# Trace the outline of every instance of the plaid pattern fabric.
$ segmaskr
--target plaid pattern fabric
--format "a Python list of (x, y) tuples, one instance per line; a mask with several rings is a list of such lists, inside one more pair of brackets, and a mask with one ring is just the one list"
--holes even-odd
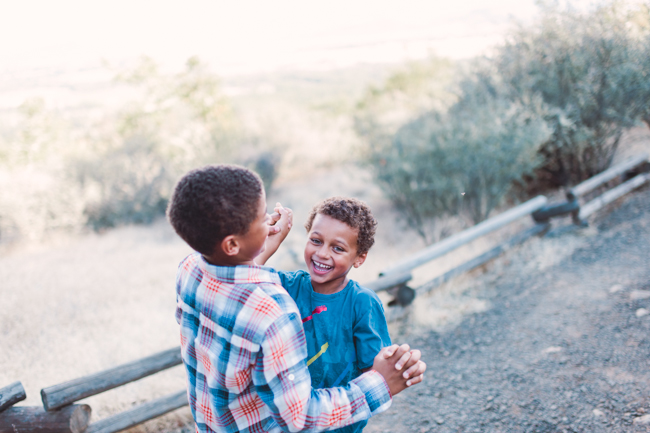
[(374, 370), (364, 374), (344, 387), (314, 390), (306, 363), (307, 352), (301, 319), (297, 306), (280, 284), (279, 276), (270, 268), (251, 266), (221, 267), (208, 264), (199, 253), (187, 257), (179, 266), (176, 283), (177, 295), (176, 319), (180, 325), (182, 355), (188, 378), (188, 397), (198, 432), (324, 431), (358, 422), (387, 409), (391, 402), (389, 390), (382, 376)]

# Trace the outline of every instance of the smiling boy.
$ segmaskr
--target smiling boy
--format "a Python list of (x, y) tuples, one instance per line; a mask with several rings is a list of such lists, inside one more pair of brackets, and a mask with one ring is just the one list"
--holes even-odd
[[(308, 366), (314, 388), (326, 388), (344, 385), (371, 368), (375, 354), (384, 347), (391, 345), (382, 303), (374, 292), (347, 278), (349, 271), (362, 265), (373, 243), (377, 223), (368, 206), (361, 201), (353, 198), (333, 197), (318, 203), (312, 210), (305, 225), (308, 235), (304, 256), (308, 271), (279, 272), (282, 285), (296, 302), (300, 311), (306, 335), (308, 351)], [(256, 259), (256, 263), (264, 263), (275, 251), (279, 245), (279, 238), (270, 238), (267, 250)], [(335, 431), (349, 433), (362, 431), (366, 424), (365, 420)]]

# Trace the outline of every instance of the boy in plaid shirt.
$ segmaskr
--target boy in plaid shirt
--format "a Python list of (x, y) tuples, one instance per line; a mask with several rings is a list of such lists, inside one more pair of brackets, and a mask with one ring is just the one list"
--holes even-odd
[[(407, 379), (411, 385), (420, 382), (427, 365), (420, 361), (420, 351), (410, 351), (407, 345), (386, 347), (376, 356), (371, 370), (353, 380), (344, 387), (314, 390), (306, 363), (307, 351), (300, 313), (295, 303), (281, 286), (278, 274), (270, 268), (257, 266), (253, 260), (264, 250), (270, 228), (263, 186), (258, 176), (242, 167), (219, 165), (191, 171), (180, 180), (175, 189), (168, 210), (168, 217), (176, 232), (196, 251), (180, 263), (177, 276), (177, 306), (176, 317), (181, 329), (181, 351), (188, 378), (188, 397), (198, 432), (322, 431), (337, 428), (364, 420), (389, 408), (392, 396), (406, 388)], [(271, 228), (275, 232), (288, 231), (286, 214)]]

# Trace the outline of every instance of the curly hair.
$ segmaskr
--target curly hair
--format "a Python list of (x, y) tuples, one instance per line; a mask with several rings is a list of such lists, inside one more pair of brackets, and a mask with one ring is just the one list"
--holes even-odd
[(167, 210), (167, 216), (176, 233), (193, 249), (205, 255), (211, 255), (220, 241), (230, 234), (245, 234), (258, 215), (260, 200), (264, 192), (262, 181), (257, 174), (243, 167), (232, 165), (212, 165), (190, 171), (180, 179), (175, 188)]
[(337, 197), (332, 197), (322, 201), (314, 206), (311, 211), (305, 224), (308, 233), (311, 229), (314, 219), (317, 214), (325, 215), (347, 224), (350, 227), (358, 231), (357, 238), (357, 254), (367, 253), (374, 243), (374, 237), (376, 230), (377, 223), (369, 207), (362, 201), (355, 198)]

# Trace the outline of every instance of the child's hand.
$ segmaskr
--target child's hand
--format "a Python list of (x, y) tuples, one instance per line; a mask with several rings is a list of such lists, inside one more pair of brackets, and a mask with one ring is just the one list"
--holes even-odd
[(273, 214), (268, 215), (269, 232), (264, 251), (259, 254), (255, 259), (255, 263), (259, 265), (264, 265), (269, 258), (275, 253), (288, 234), (292, 226), (293, 220), (293, 213), (291, 209), (282, 207), (281, 203), (277, 203)]
[(269, 216), (269, 236), (273, 236), (279, 233), (281, 234), (281, 239), (279, 240), (280, 244), (288, 234), (292, 227), (293, 223), (293, 211), (289, 208), (285, 208), (278, 202), (274, 209), (274, 213)]
[(380, 373), (386, 381), (393, 396), (410, 386), (420, 383), (423, 379), (423, 374), (426, 369), (426, 364), (420, 360), (421, 354), (419, 350), (411, 350), (407, 344), (400, 346), (395, 345), (387, 347), (381, 350), (375, 358), (372, 368)]

